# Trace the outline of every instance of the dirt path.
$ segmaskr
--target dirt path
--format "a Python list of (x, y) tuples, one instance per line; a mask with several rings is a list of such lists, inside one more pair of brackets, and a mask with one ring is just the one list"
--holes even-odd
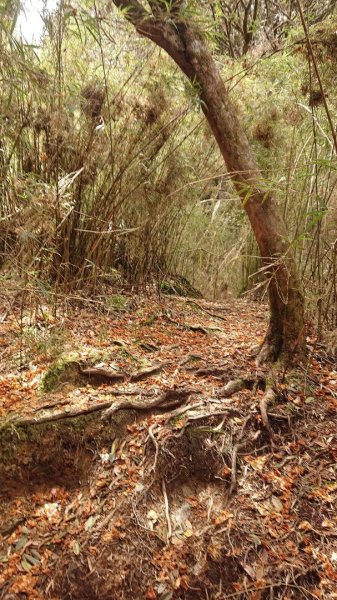
[[(9, 314), (0, 325), (0, 414), (2, 420), (0, 482), (1, 521), (0, 526), (0, 598), (154, 599), (291, 598), (334, 598), (337, 582), (336, 458), (337, 452), (336, 402), (337, 376), (334, 364), (308, 340), (313, 353), (305, 377), (279, 382), (273, 405), (266, 407), (270, 432), (266, 426), (260, 406), (265, 394), (263, 371), (256, 371), (254, 349), (263, 337), (266, 321), (266, 308), (243, 300), (223, 305), (175, 299), (160, 303), (139, 297), (110, 312), (85, 309), (62, 311), (54, 318), (47, 306), (33, 314)], [(118, 380), (103, 380), (84, 374), (89, 368), (123, 376)], [(129, 402), (133, 404), (101, 420), (110, 402)], [(165, 395), (170, 405), (157, 403), (151, 410), (136, 409)], [(244, 380), (244, 385), (228, 390), (228, 381)], [(41, 386), (52, 379), (53, 387), (44, 393)]]

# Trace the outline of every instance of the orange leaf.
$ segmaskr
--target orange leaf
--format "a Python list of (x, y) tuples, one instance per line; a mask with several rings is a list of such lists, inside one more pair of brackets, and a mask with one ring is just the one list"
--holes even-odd
[(156, 600), (157, 598), (156, 592), (154, 590), (152, 586), (149, 586), (147, 590), (145, 598), (147, 599), (145, 600)]

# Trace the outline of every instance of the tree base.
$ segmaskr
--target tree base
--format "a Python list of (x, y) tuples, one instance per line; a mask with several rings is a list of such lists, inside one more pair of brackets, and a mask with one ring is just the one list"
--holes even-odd
[(303, 362), (306, 356), (306, 352), (305, 337), (300, 343), (294, 344), (293, 339), (291, 342), (282, 340), (279, 336), (272, 336), (268, 332), (258, 351), (256, 360), (258, 365), (271, 365), (277, 363), (286, 369), (290, 365), (295, 365)]

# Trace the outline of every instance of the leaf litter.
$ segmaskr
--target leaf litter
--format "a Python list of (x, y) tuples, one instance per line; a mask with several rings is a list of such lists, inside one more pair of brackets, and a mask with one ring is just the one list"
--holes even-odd
[[(221, 305), (200, 300), (191, 302), (179, 298), (162, 301), (136, 297), (133, 310), (102, 313), (75, 305), (54, 315), (47, 309), (48, 320), (27, 314), (25, 324), (14, 311), (1, 323), (0, 406), (1, 425), (0, 522), (0, 599), (122, 598), (167, 600), (171, 599), (280, 598), (337, 598), (337, 484), (336, 477), (337, 437), (336, 417), (337, 375), (335, 365), (309, 336), (310, 364), (303, 366), (301, 378), (287, 377), (278, 381), (277, 399), (267, 410), (273, 437), (271, 441), (260, 411), (265, 371), (255, 364), (255, 346), (263, 339), (267, 316), (267, 307), (243, 300)], [(43, 379), (56, 361), (70, 356), (82, 372), (102, 369), (124, 375), (122, 380), (64, 379), (49, 392), (42, 391)], [(49, 347), (56, 331), (63, 342), (59, 347)], [(102, 420), (110, 402), (117, 408)]]

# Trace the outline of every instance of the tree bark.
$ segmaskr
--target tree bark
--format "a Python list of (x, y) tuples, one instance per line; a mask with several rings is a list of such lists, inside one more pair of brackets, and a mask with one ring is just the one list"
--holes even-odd
[(241, 123), (236, 109), (230, 98), (215, 61), (208, 48), (206, 41), (197, 27), (181, 18), (175, 17), (173, 24), (167, 13), (158, 14), (158, 8), (151, 16), (137, 0), (114, 0), (115, 6), (127, 9), (125, 14), (127, 19), (132, 22), (138, 32), (153, 41), (167, 52), (190, 80), (198, 91), (202, 109), (216, 140), (225, 162), (227, 170), (240, 197), (254, 232), (259, 248), (268, 285), (270, 317), (268, 330), (260, 351), (260, 361), (274, 361), (283, 355), (288, 359), (304, 353), (305, 343), (304, 298), (301, 290), (294, 258), (287, 236), (286, 226), (275, 198), (266, 185)]

